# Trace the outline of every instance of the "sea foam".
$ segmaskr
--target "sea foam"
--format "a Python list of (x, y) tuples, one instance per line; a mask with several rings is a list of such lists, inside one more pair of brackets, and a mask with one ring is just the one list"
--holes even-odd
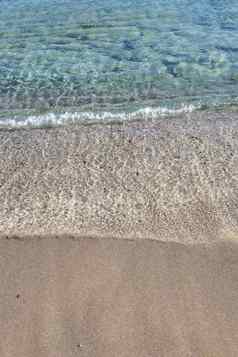
[(135, 120), (155, 119), (162, 116), (175, 116), (184, 113), (190, 113), (194, 111), (200, 107), (189, 104), (191, 105), (182, 105), (180, 108), (172, 109), (165, 107), (147, 107), (143, 108), (130, 112), (109, 112), (111, 111), (97, 112), (88, 111), (82, 112), (73, 112), (67, 111), (58, 113), (54, 112), (49, 112), (45, 114), (41, 115), (30, 115), (25, 117), (13, 116), (12, 118), (0, 119), (0, 127), (5, 128), (17, 128), (32, 127), (37, 128), (50, 126), (58, 126), (70, 124), (84, 123), (113, 122), (113, 121), (120, 122)]

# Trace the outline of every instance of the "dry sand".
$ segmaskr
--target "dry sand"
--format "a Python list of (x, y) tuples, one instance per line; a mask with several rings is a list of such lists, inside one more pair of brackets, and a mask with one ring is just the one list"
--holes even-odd
[(66, 237), (49, 237), (21, 240), (2, 237), (0, 241), (0, 333), (0, 357), (71, 357), (75, 356), (90, 357), (211, 357), (238, 357), (238, 243), (229, 241), (204, 245), (184, 245), (177, 243), (148, 240), (82, 239)]

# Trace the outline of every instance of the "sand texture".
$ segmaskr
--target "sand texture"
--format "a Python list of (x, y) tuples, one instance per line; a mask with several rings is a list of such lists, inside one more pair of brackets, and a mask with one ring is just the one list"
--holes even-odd
[(0, 357), (113, 357), (238, 357), (238, 246), (236, 242), (227, 241), (205, 245), (184, 245), (177, 243), (148, 240), (78, 239), (46, 237), (41, 239), (22, 239), (2, 237), (0, 241), (0, 329), (1, 333), (0, 346)]
[(0, 130), (0, 357), (238, 357), (238, 139), (238, 117), (236, 112), (197, 112), (174, 118), (163, 118), (153, 121), (106, 125), (79, 125), (57, 128)]
[(130, 122), (122, 124), (104, 125), (78, 125), (59, 128), (32, 129), (0, 131), (0, 233), (31, 235), (65, 234), (108, 236), (146, 238), (184, 242), (213, 242), (230, 235), (238, 235), (238, 119), (237, 112), (197, 112), (174, 118), (159, 118), (153, 121)]

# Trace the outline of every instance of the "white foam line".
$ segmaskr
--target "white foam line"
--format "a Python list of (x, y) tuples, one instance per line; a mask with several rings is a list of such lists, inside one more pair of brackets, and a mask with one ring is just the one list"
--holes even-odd
[(177, 109), (171, 109), (164, 107), (158, 107), (156, 108), (148, 107), (131, 112), (120, 112), (116, 113), (108, 112), (75, 112), (53, 113), (53, 112), (38, 116), (34, 115), (29, 116), (23, 119), (16, 118), (0, 120), (0, 127), (12, 127), (16, 128), (25, 127), (32, 127), (53, 126), (64, 125), (68, 123), (70, 124), (84, 122), (94, 121), (98, 122), (103, 121), (126, 121), (136, 119), (154, 119), (159, 116), (163, 116), (176, 115), (183, 113), (190, 113), (199, 108), (192, 105), (184, 105)]

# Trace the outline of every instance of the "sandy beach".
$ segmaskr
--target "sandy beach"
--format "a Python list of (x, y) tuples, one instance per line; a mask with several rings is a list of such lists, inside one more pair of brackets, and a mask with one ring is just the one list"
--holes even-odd
[(238, 357), (238, 0), (10, 0), (0, 0), (0, 357)]
[(169, 240), (187, 243), (216, 241), (237, 234), (238, 220), (237, 200), (238, 194), (238, 127), (238, 112), (208, 112), (202, 111), (169, 118), (159, 118), (155, 120), (108, 125), (80, 125), (55, 128), (6, 130), (0, 131), (0, 232), (10, 234), (34, 235), (65, 234), (124, 237)]
[(0, 354), (4, 357), (18, 356), (23, 357), (107, 356), (134, 357), (157, 356), (168, 357), (236, 357), (238, 352), (238, 284), (238, 272), (237, 268), (238, 248), (237, 242), (228, 241), (206, 245), (185, 245), (177, 243), (146, 240), (130, 241), (126, 240), (77, 238), (57, 237), (46, 237), (42, 239), (20, 240), (1, 237), (0, 244), (0, 263), (1, 279), (0, 302), (0, 327), (1, 331)]
[(179, 117), (109, 125), (81, 125), (55, 128), (0, 130), (0, 317), (0, 357), (69, 357), (74, 356), (107, 357), (238, 357), (238, 247), (237, 243), (238, 213), (237, 209), (238, 147), (238, 124), (236, 111), (211, 113), (197, 112)]

